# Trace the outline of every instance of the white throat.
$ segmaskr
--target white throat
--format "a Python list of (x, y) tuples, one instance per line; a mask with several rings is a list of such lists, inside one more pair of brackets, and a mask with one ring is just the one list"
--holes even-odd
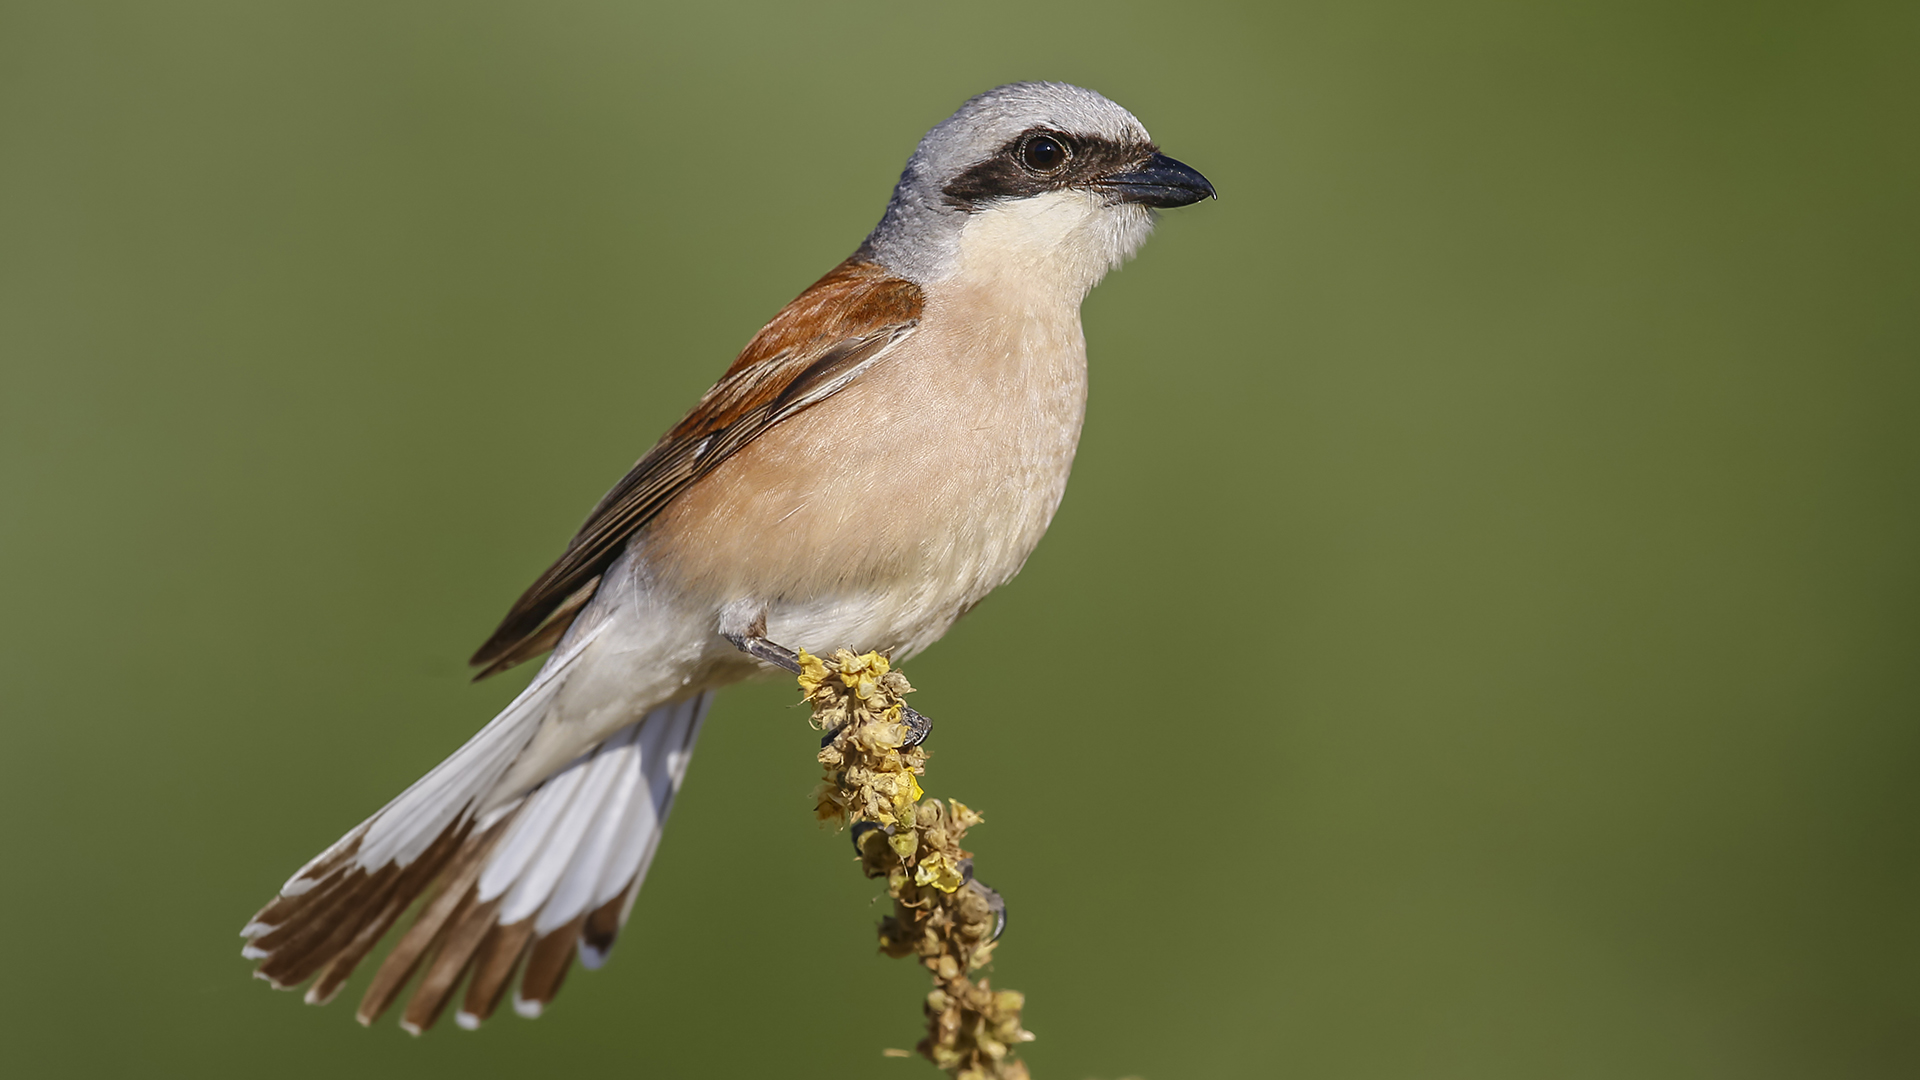
[(969, 214), (959, 233), (956, 255), (945, 278), (1014, 288), (1038, 299), (1043, 296), (1077, 306), (1108, 272), (1138, 252), (1154, 225), (1151, 210), (1133, 203), (1111, 203), (1093, 192), (1064, 190), (1018, 199), (1005, 200)]

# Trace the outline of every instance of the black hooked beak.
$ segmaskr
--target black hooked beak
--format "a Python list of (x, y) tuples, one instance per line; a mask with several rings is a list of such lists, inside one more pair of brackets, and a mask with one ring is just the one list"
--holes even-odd
[(1096, 182), (1097, 187), (1114, 192), (1120, 201), (1140, 203), (1157, 208), (1171, 208), (1189, 205), (1217, 195), (1209, 181), (1196, 170), (1170, 157), (1156, 153), (1145, 162), (1134, 168), (1104, 177)]

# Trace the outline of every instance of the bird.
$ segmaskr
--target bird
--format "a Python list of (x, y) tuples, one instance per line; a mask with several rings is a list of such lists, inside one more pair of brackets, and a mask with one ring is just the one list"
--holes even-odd
[(1061, 503), (1084, 419), (1088, 372), (1080, 305), (1093, 287), (1145, 243), (1159, 211), (1217, 196), (1200, 172), (1163, 154), (1134, 115), (1097, 92), (1061, 82), (1020, 82), (981, 92), (925, 134), (909, 158), (878, 224), (856, 250), (769, 320), (710, 389), (597, 504), (558, 559), (523, 592), (471, 661), (482, 678), (547, 654), (525, 690), (445, 760), (298, 870), (241, 931), (258, 977), (324, 1005), (410, 908), (419, 912), (378, 965), (355, 1016), (371, 1025), (419, 974), (399, 1022), (416, 1036), (432, 1025), (464, 985), (455, 1021), (470, 1030), (494, 1014), (509, 990), (519, 1015), (539, 1016), (576, 960), (591, 970), (605, 963), (646, 876), (715, 690), (789, 664), (793, 648), (874, 650), (904, 661), (934, 643), (967, 611), (1021, 570)]

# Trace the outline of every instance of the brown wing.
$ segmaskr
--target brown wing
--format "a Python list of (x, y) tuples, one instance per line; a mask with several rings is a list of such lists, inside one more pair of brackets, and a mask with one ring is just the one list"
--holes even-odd
[(495, 632), (470, 660), (483, 678), (550, 650), (592, 596), (601, 575), (623, 549), (626, 540), (661, 511), (677, 495), (770, 427), (838, 391), (916, 326), (924, 302), (920, 288), (870, 263), (846, 261), (810, 287), (764, 326), (720, 380), (676, 427), (660, 440), (598, 504), (560, 558), (521, 595)]

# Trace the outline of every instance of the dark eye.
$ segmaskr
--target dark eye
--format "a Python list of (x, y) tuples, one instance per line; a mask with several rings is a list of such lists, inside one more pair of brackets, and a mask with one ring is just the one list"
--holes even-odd
[(1071, 151), (1063, 141), (1050, 135), (1040, 134), (1028, 138), (1020, 147), (1020, 159), (1026, 167), (1036, 172), (1045, 173), (1053, 172), (1063, 166), (1071, 158)]

